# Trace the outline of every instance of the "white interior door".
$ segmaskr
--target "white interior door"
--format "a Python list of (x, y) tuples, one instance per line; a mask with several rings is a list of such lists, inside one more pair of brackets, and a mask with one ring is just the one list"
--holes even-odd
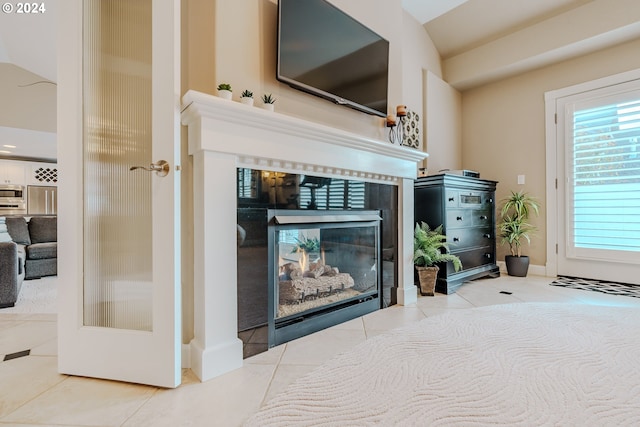
[(558, 275), (640, 284), (640, 81), (635, 80), (584, 91), (558, 98), (556, 102), (557, 119), (558, 233)]
[(180, 340), (179, 195), (179, 32), (179, 0), (66, 0), (59, 4), (58, 143), (60, 172), (59, 241), (59, 372), (69, 374), (110, 379), (175, 388), (181, 381)]

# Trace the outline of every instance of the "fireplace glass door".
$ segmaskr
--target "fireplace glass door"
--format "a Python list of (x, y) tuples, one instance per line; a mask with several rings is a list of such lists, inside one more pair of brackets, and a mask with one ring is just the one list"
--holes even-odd
[(376, 212), (342, 212), (338, 214), (329, 211), (322, 215), (315, 212), (285, 211), (273, 216), (272, 237), (272, 289), (270, 321), (276, 344), (295, 338), (356, 317), (379, 308), (380, 278), (380, 215)]

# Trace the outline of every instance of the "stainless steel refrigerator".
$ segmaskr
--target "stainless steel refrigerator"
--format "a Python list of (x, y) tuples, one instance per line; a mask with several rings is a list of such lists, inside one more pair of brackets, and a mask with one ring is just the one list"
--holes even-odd
[(57, 215), (57, 187), (51, 186), (27, 186), (27, 215)]

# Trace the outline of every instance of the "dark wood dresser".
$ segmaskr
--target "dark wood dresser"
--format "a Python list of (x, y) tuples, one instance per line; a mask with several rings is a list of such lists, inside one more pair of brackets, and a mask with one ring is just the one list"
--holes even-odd
[(426, 222), (432, 229), (442, 224), (451, 252), (460, 258), (463, 266), (462, 270), (455, 272), (451, 263), (447, 263), (446, 269), (440, 266), (436, 288), (437, 292), (451, 294), (464, 282), (486, 276), (498, 277), (500, 273), (496, 261), (496, 233), (495, 190), (498, 182), (452, 174), (441, 174), (418, 178), (415, 182), (415, 223)]

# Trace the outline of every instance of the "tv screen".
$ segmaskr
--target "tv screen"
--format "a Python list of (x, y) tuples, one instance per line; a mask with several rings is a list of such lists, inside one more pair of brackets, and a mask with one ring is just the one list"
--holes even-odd
[(277, 79), (293, 87), (370, 114), (387, 117), (388, 64), (389, 42), (325, 0), (278, 0), (278, 42)]

